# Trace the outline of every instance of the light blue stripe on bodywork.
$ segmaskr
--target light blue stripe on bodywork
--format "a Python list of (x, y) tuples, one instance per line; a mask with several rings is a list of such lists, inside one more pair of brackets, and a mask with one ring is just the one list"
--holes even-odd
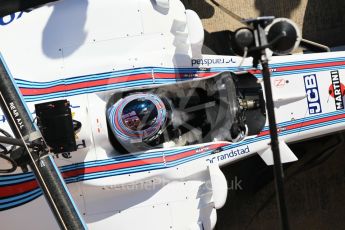
[(36, 195), (37, 193), (41, 193), (42, 195), (42, 192), (40, 188), (37, 188), (33, 190), (22, 194), (7, 198), (4, 198), (0, 199), (0, 205), (3, 204), (17, 202), (23, 199)]
[(42, 191), (39, 189), (36, 193), (32, 195), (17, 201), (9, 203), (4, 204), (0, 204), (0, 210), (2, 209), (6, 209), (14, 207), (25, 203), (33, 200), (37, 198), (42, 195)]

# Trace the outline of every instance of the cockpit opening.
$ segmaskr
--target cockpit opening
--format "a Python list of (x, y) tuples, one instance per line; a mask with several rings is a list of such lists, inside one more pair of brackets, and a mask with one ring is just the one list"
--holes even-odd
[(265, 106), (261, 86), (257, 81), (256, 77), (248, 73), (237, 74), (229, 72), (224, 72), (214, 76), (202, 79), (187, 80), (167, 85), (143, 89), (134, 89), (124, 92), (114, 92), (108, 101), (106, 111), (109, 139), (116, 150), (123, 153), (142, 151), (159, 148), (184, 146), (215, 141), (224, 141), (237, 142), (249, 135), (259, 134), (265, 123)]

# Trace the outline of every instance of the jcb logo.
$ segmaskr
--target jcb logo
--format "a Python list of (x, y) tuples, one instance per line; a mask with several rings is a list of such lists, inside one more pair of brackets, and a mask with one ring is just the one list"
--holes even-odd
[(304, 76), (304, 81), (305, 89), (307, 94), (307, 98), (308, 104), (309, 114), (314, 114), (321, 113), (322, 111), (320, 100), (316, 76), (315, 74), (311, 74), (313, 75), (308, 75)]

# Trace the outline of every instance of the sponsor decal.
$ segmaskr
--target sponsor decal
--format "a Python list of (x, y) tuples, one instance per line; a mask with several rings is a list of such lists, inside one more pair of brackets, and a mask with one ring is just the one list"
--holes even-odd
[(248, 144), (245, 148), (241, 149), (236, 149), (232, 150), (229, 152), (222, 154), (218, 156), (217, 157), (218, 161), (220, 161), (234, 157), (242, 155), (250, 152)]
[(18, 19), (21, 18), (24, 12), (22, 10), (21, 12), (13, 13), (9, 15), (2, 17), (0, 17), (0, 26), (5, 26), (13, 22), (13, 21)]
[(8, 106), (10, 109), (12, 113), (14, 121), (15, 121), (17, 125), (20, 129), (24, 128), (24, 125), (21, 117), (14, 103), (15, 102), (10, 102)]
[(199, 75), (196, 73), (187, 73), (182, 75), (184, 76), (182, 77), (187, 78), (197, 78)]
[(206, 59), (193, 59), (191, 60), (191, 64), (192, 66), (199, 65), (208, 65), (206, 66), (217, 64), (221, 64), (236, 63), (236, 61), (232, 58), (208, 58)]
[(240, 156), (246, 154), (250, 152), (249, 146), (248, 145), (243, 148), (233, 149), (217, 156), (213, 157), (210, 159), (206, 159), (209, 163), (213, 163), (216, 158), (218, 160), (218, 162), (231, 158), (238, 156)]
[[(4, 114), (0, 114), (0, 122), (4, 123), (7, 122), (7, 119), (5, 115)], [(78, 106), (77, 104), (76, 106), (70, 105), (70, 108), (74, 109), (76, 108), (80, 108), (79, 104)], [(72, 118), (76, 117), (75, 116), (75, 112), (72, 112)], [(31, 115), (32, 115), (36, 114), (35, 109), (32, 113), (31, 111)]]
[(286, 82), (284, 78), (276, 78), (278, 79), (274, 79), (274, 86), (278, 88), (283, 88), (285, 86)]
[(331, 73), (331, 77), (332, 83), (330, 87), (329, 88), (329, 92), (330, 96), (334, 98), (335, 102), (335, 106), (337, 110), (341, 110), (344, 109), (344, 104), (343, 97), (345, 94), (345, 86), (341, 83), (339, 73), (339, 71), (337, 70), (329, 72)]
[(310, 74), (312, 75), (307, 75), (303, 77), (304, 79), (304, 83), (307, 96), (308, 108), (309, 114), (317, 114), (322, 112), (319, 93), (318, 88), (317, 79), (315, 74)]
[(200, 148), (196, 150), (196, 154), (197, 153), (205, 152), (209, 150), (209, 147), (202, 147), (204, 148)]

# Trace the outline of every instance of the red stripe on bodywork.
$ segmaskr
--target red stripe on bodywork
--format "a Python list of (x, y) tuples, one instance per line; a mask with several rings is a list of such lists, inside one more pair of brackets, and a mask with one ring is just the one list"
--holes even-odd
[(138, 74), (140, 75), (125, 76), (113, 78), (98, 80), (93, 81), (89, 81), (78, 83), (71, 84), (61, 85), (45, 88), (38, 89), (32, 88), (20, 88), (21, 92), (24, 96), (33, 95), (47, 94), (52, 93), (68, 91), (78, 89), (93, 87), (112, 84), (140, 80), (150, 79), (152, 78), (151, 74)]
[(92, 173), (108, 171), (120, 169), (133, 167), (146, 165), (159, 163), (163, 163), (163, 158), (161, 157), (158, 157), (154, 158), (138, 160), (137, 160), (126, 162), (108, 165), (102, 166), (97, 166), (80, 169), (74, 170), (67, 172), (62, 173), (63, 177), (66, 178), (82, 175)]
[(34, 189), (38, 188), (38, 184), (36, 180), (33, 180), (29, 181), (13, 185), (11, 185), (0, 187), (0, 198), (3, 197), (13, 196), (19, 194), (34, 190)]
[[(93, 173), (108, 171), (127, 168), (146, 165), (159, 163), (163, 163), (163, 157), (154, 157), (156, 158), (137, 160), (107, 165), (101, 166), (97, 166), (74, 170), (62, 173), (62, 174), (65, 179), (71, 177)], [(33, 190), (38, 188), (38, 183), (34, 180), (29, 181), (17, 184), (0, 187), (0, 197), (6, 197), (13, 196)], [(170, 156), (166, 156), (165, 159), (166, 162), (170, 162), (185, 158), (194, 155), (207, 151), (216, 149), (228, 145), (225, 143), (220, 143), (202, 147), (196, 149)], [(301, 123), (285, 126), (279, 127), (280, 131), (285, 131), (299, 128), (330, 121), (345, 118), (345, 114), (338, 115), (322, 118), (316, 120), (306, 121)], [(268, 135), (270, 131), (262, 131), (258, 136)]]
[[(80, 83), (69, 84), (37, 89), (33, 88), (19, 88), (24, 96), (34, 95), (38, 95), (52, 93), (61, 92), (79, 89), (85, 88), (105, 85), (125, 82), (139, 80), (151, 79), (152, 77), (151, 73), (145, 73), (147, 74), (142, 74), (125, 76), (99, 80), (82, 82)], [(155, 73), (154, 77), (158, 79), (188, 79), (188, 77), (193, 78), (197, 77), (198, 78), (208, 77), (218, 73), (216, 72), (206, 72), (186, 73), (180, 72), (182, 73)], [(287, 66), (283, 67), (272, 68), (272, 71), (276, 72), (280, 72), (296, 70), (318, 68), (334, 66), (345, 65), (345, 61), (340, 61), (338, 62), (333, 62), (312, 64), (300, 65)], [(250, 73), (255, 74), (260, 74), (262, 70), (249, 70)]]
[[(192, 150), (185, 152), (180, 153), (175, 155), (167, 156), (165, 156), (165, 160), (166, 162), (170, 162), (185, 158), (190, 156), (205, 152), (210, 150), (214, 150), (220, 147), (222, 147), (227, 145), (229, 144), (222, 143), (218, 143), (220, 144), (215, 144), (208, 146), (201, 147), (197, 149)], [(204, 150), (199, 152), (200, 149), (204, 149)]]
[[(159, 163), (163, 163), (163, 158), (161, 157), (156, 157), (156, 158), (137, 160), (133, 161), (114, 164), (102, 166), (98, 166), (80, 169), (70, 171), (62, 173), (63, 178), (67, 179), (68, 178), (81, 175), (99, 172), (109, 171), (113, 170), (133, 167), (138, 166), (153, 164)], [(23, 193), (34, 190), (34, 189), (38, 188), (38, 184), (35, 180), (31, 180), (31, 181), (21, 183), (13, 185), (11, 185), (0, 187), (0, 198), (5, 197), (17, 195)]]
[(186, 73), (180, 72), (182, 73), (155, 73), (154, 77), (157, 79), (179, 79), (188, 80), (190, 77), (190, 79), (197, 78), (209, 77), (219, 73), (220, 72), (205, 72), (197, 73), (199, 72), (193, 73)]
[[(285, 126), (278, 127), (278, 132), (280, 132), (295, 129), (312, 125), (320, 123), (322, 123), (334, 120), (345, 118), (345, 114), (341, 114), (339, 115), (338, 115), (322, 118), (315, 120), (307, 121), (296, 124)], [(267, 135), (270, 133), (269, 130), (265, 130), (267, 131), (263, 131), (257, 136), (262, 136)]]
[[(141, 80), (152, 79), (152, 75), (149, 73), (145, 74), (133, 75), (106, 79), (92, 81), (88, 81), (79, 83), (60, 85), (44, 88), (27, 88), (21, 87), (20, 89), (21, 93), (25, 96), (29, 96), (45, 94), (61, 92), (92, 87), (101, 86), (132, 81)], [(179, 79), (183, 78), (186, 79), (186, 75), (190, 75), (187, 73), (170, 73), (164, 74), (160, 73), (155, 75), (155, 78), (160, 79)], [(197, 73), (197, 77), (202, 78), (211, 76), (217, 73), (209, 72), (207, 73)]]
[[(296, 70), (309, 69), (327, 67), (336, 66), (345, 65), (345, 61), (340, 61), (338, 62), (334, 62), (311, 64), (301, 65), (297, 65), (281, 67), (273, 68), (275, 67), (270, 68), (272, 72), (280, 72)], [(255, 74), (260, 74), (261, 72), (261, 70), (249, 70), (250, 73)]]

